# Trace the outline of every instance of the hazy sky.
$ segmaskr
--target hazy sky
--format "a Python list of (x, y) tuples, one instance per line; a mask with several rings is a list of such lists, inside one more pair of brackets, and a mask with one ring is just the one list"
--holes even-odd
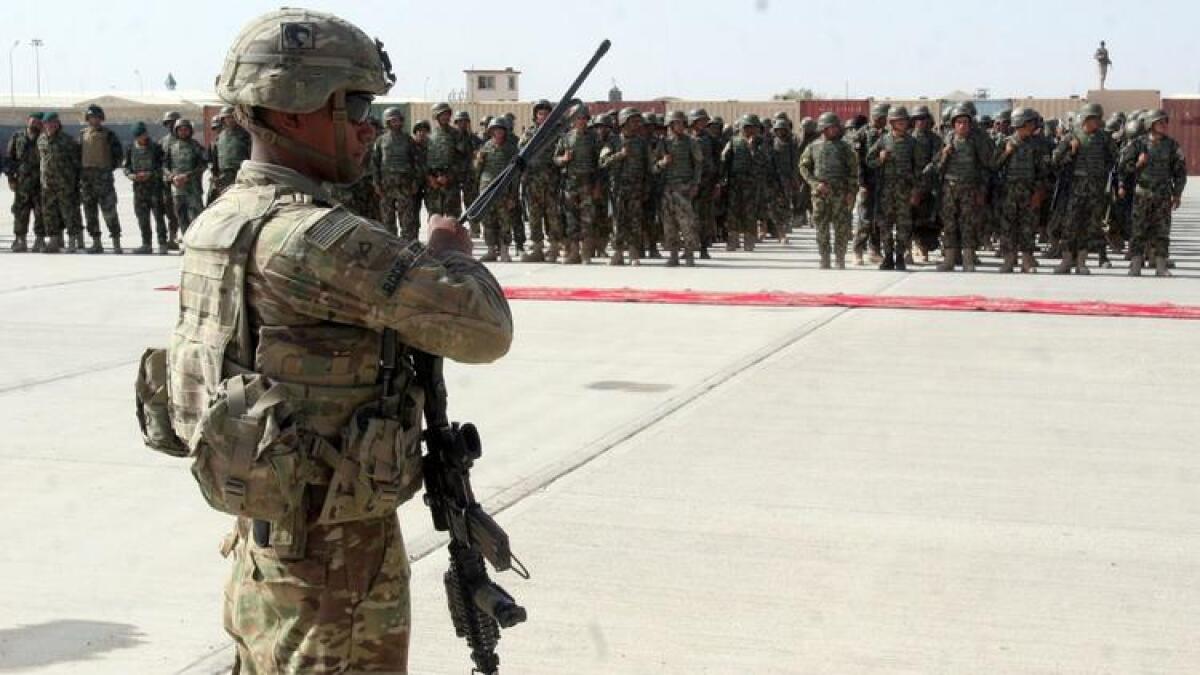
[[(808, 87), (831, 97), (852, 96), (935, 97), (955, 89), (991, 88), (993, 96), (1062, 96), (1094, 89), (1097, 77), (1092, 55), (1100, 39), (1107, 39), (1114, 64), (1109, 77), (1109, 87), (1160, 89), (1166, 94), (1200, 91), (1200, 3), (1192, 0), (1117, 2), (1002, 0), (996, 3), (911, 1), (903, 3), (783, 2), (779, 0), (669, 1), (595, 0), (581, 3), (466, 0), (422, 3), (368, 0), (308, 3), (310, 8), (336, 11), (385, 42), (399, 77), (395, 96), (436, 99), (464, 86), (463, 68), (511, 66), (523, 71), (522, 98), (557, 98), (603, 37), (614, 45), (582, 92), (585, 99), (603, 99), (614, 78), (629, 100), (668, 96), (704, 99), (762, 99), (792, 87)], [(0, 25), (0, 46), (22, 41), (12, 53), (17, 92), (34, 91), (34, 60), (29, 38), (41, 38), (42, 90), (51, 92), (138, 91), (140, 70), (147, 92), (160, 90), (169, 70), (185, 90), (210, 90), (231, 39), (246, 20), (285, 2), (211, 0), (201, 3), (58, 0), (27, 11), (6, 11)]]

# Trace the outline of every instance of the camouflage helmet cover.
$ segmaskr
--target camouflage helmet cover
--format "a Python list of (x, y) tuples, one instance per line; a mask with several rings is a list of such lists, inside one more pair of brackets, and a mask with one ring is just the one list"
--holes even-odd
[(822, 132), (831, 127), (837, 127), (841, 126), (841, 122), (838, 116), (832, 112), (824, 112), (819, 115), (816, 123), (818, 131), (822, 131)]
[(103, 108), (96, 104), (91, 104), (86, 109), (84, 117), (96, 117), (101, 120), (105, 120), (105, 114)]
[(1014, 128), (1018, 128), (1022, 127), (1028, 123), (1037, 121), (1038, 117), (1036, 110), (1029, 108), (1019, 107), (1011, 112), (1010, 122)]
[(961, 117), (974, 118), (974, 113), (965, 103), (961, 103), (950, 109), (949, 118), (950, 121), (955, 121)]
[(871, 119), (877, 119), (887, 117), (890, 110), (890, 104), (884, 103), (876, 103), (871, 110)]
[(168, 123), (174, 123), (179, 120), (183, 116), (177, 111), (168, 111), (162, 116), (161, 123), (165, 125)]
[(398, 107), (391, 107), (384, 109), (383, 118), (386, 121), (393, 119), (398, 119), (402, 121), (405, 119), (402, 109)]
[(926, 118), (931, 117), (931, 111), (927, 105), (916, 105), (911, 114), (911, 118)]
[(1085, 121), (1090, 118), (1103, 119), (1103, 109), (1101, 105), (1094, 103), (1089, 103), (1081, 108), (1077, 117), (1080, 121)]
[(264, 14), (246, 24), (234, 41), (226, 57), (216, 88), (220, 100), (235, 106), (256, 106), (288, 113), (302, 114), (319, 110), (336, 91), (366, 92), (377, 95), (386, 94), (395, 81), (390, 61), (380, 41), (371, 39), (358, 27), (331, 14), (302, 9), (285, 8)]
[(773, 130), (780, 130), (789, 131), (791, 128), (791, 124), (787, 119), (783, 118), (777, 118), (773, 120), (772, 127)]
[(540, 110), (545, 110), (549, 111), (553, 109), (553, 104), (549, 101), (545, 99), (539, 99), (534, 105), (532, 109), (535, 113)]
[(496, 116), (490, 120), (487, 126), (487, 131), (490, 132), (494, 129), (499, 128), (508, 131), (508, 124), (507, 119), (502, 116)]
[(176, 131), (182, 128), (186, 128), (194, 131), (193, 124), (191, 120), (186, 118), (181, 118), (175, 122), (175, 126), (174, 127)]
[(234, 110), (233, 106), (229, 105), (224, 105), (219, 111), (217, 116), (222, 118), (234, 115)]
[(719, 126), (723, 128), (725, 124), (724, 119), (718, 115), (711, 118), (709, 124), (710, 126), (715, 125)]
[(755, 114), (751, 113), (746, 113), (739, 120), (738, 125), (742, 128), (749, 126), (762, 128), (762, 123), (759, 117)]
[(453, 121), (457, 122), (461, 121), (465, 121), (470, 122), (471, 120), (470, 113), (465, 110), (460, 110), (454, 114)]
[(427, 131), (431, 131), (431, 126), (428, 120), (420, 120), (413, 124), (412, 133), (415, 134), (419, 131), (423, 130)]
[(445, 113), (453, 112), (451, 106), (445, 102), (441, 102), (434, 104), (431, 108), (431, 116), (435, 118)]
[(634, 118), (643, 119), (642, 113), (635, 108), (628, 107), (621, 110), (618, 115), (618, 125), (623, 126), (629, 121)]
[(1133, 117), (1125, 124), (1125, 132), (1127, 136), (1132, 137), (1139, 136), (1145, 132), (1145, 123), (1144, 118), (1138, 117)]
[(1004, 109), (997, 113), (995, 117), (995, 122), (1000, 123), (1002, 122), (1007, 123), (1011, 122), (1013, 110), (1009, 109)]
[(687, 114), (680, 110), (676, 110), (669, 113), (666, 121), (668, 125), (678, 121), (686, 125), (688, 122), (688, 118)]
[(1143, 120), (1144, 123), (1147, 129), (1157, 122), (1166, 120), (1169, 121), (1169, 116), (1163, 109), (1156, 109), (1147, 113)]
[(690, 110), (687, 116), (688, 122), (689, 124), (693, 124), (699, 121), (709, 121), (710, 119), (706, 109), (701, 108)]
[(817, 129), (817, 122), (810, 117), (804, 117), (801, 121), (800, 125), (802, 130), (807, 133), (815, 132)]
[(910, 119), (906, 106), (897, 106), (890, 109), (887, 116), (888, 121), (906, 120)]

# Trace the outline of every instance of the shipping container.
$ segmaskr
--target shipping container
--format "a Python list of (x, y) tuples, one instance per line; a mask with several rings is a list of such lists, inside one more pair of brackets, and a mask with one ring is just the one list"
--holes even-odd
[(1106, 117), (1116, 112), (1124, 112), (1128, 113), (1140, 109), (1156, 109), (1161, 107), (1161, 93), (1157, 90), (1089, 90), (1087, 97), (1087, 103), (1099, 103), (1103, 108)]
[(1042, 115), (1043, 119), (1066, 119), (1069, 113), (1075, 113), (1087, 102), (1076, 96), (1065, 98), (1035, 98), (1029, 97), (1012, 100), (1013, 108), (1021, 107), (1032, 108)]
[(785, 112), (794, 124), (800, 119), (798, 102), (790, 100), (780, 101), (747, 101), (725, 100), (687, 100), (672, 102), (669, 106), (669, 110), (681, 110), (685, 112), (698, 108), (704, 108), (710, 117), (721, 117), (726, 124), (732, 124), (745, 114), (756, 114), (762, 119), (771, 119), (779, 112)]
[(1170, 122), (1168, 134), (1180, 143), (1186, 158), (1189, 176), (1200, 176), (1200, 97), (1162, 98), (1162, 107), (1170, 117)]
[(835, 113), (843, 122), (858, 115), (869, 115), (870, 103), (869, 99), (813, 99), (800, 101), (799, 117), (810, 117), (815, 120), (820, 114), (827, 111)]

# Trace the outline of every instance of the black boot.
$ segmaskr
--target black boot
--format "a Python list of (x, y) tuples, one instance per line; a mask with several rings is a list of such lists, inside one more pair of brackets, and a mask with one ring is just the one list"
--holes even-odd
[(910, 250), (910, 246), (907, 244), (897, 246), (894, 255), (894, 269), (898, 271), (906, 271), (906, 253)]

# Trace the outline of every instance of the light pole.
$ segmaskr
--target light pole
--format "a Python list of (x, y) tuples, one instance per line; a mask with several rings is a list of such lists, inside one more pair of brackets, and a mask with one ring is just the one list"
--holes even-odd
[(40, 49), (44, 44), (42, 40), (37, 38), (30, 40), (35, 54), (35, 75), (36, 79), (37, 95), (39, 99), (41, 95), (40, 82)]
[(15, 49), (20, 45), (20, 40), (15, 40), (9, 51), (10, 75), (10, 105), (15, 108), (14, 70), (13, 61), (13, 56)]

